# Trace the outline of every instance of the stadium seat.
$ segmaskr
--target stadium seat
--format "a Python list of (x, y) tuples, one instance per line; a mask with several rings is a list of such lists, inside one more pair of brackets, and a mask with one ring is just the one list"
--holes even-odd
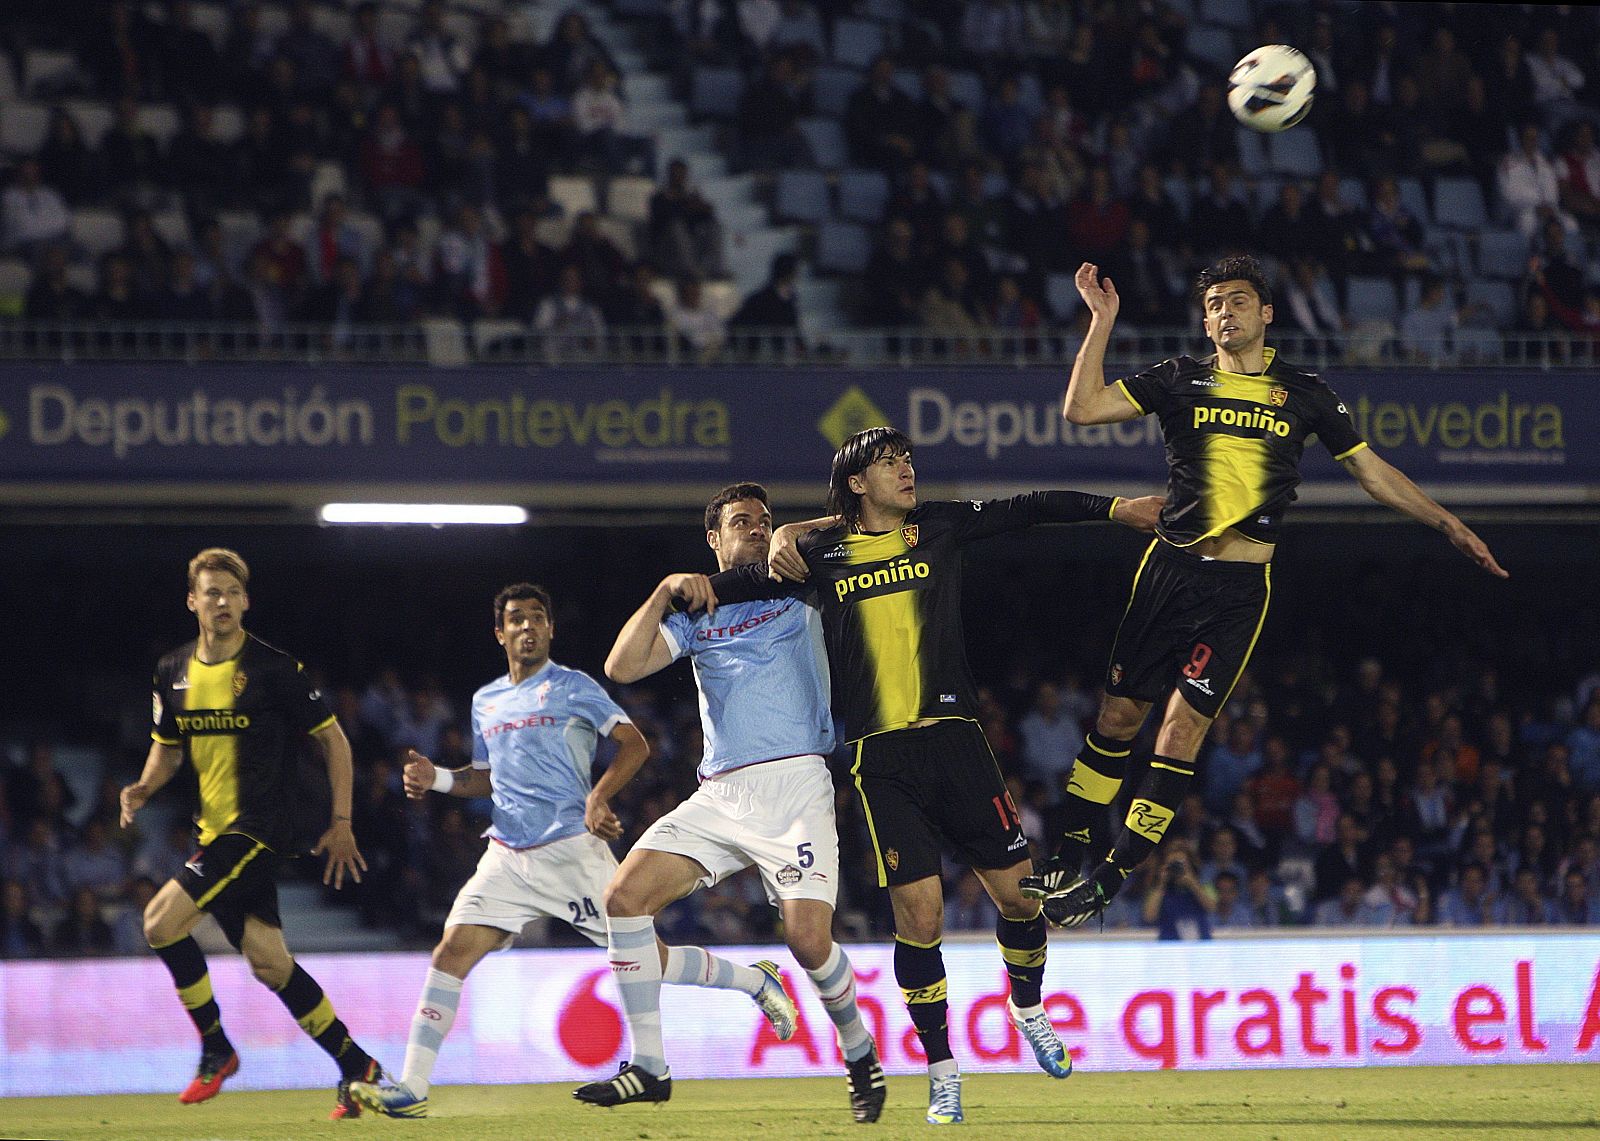
[(834, 23), (832, 59), (836, 64), (864, 69), (888, 47), (883, 25), (874, 21), (849, 18), (841, 18)]
[(386, 44), (397, 49), (404, 44), (415, 22), (415, 15), (411, 12), (385, 5), (379, 8), (377, 35), (379, 39)]
[(1081, 304), (1073, 275), (1066, 273), (1052, 273), (1046, 279), (1046, 302), (1049, 310), (1058, 319), (1064, 320), (1074, 313)]
[(496, 319), (482, 318), (473, 323), (471, 327), (472, 344), (474, 356), (481, 357), (493, 355), (498, 345), (503, 342), (514, 341), (527, 336), (529, 329), (527, 324), (519, 320), (500, 318)]
[[(572, 218), (545, 217), (539, 219), (535, 226), (535, 234), (537, 242), (555, 249), (559, 249), (565, 246), (573, 228)], [(424, 243), (424, 248), (430, 249), (437, 241), (437, 229), (432, 238)], [(419, 219), (419, 232), (422, 224)]]
[(152, 136), (159, 146), (165, 149), (180, 130), (182, 125), (177, 110), (169, 104), (141, 104), (136, 115), (136, 123), (138, 127)]
[(1299, 178), (1311, 178), (1320, 174), (1324, 165), (1316, 134), (1305, 130), (1288, 130), (1267, 135), (1267, 153), (1269, 166), (1275, 172)]
[(87, 295), (92, 295), (97, 291), (99, 283), (98, 272), (95, 266), (83, 264), (74, 264), (68, 266), (66, 273), (66, 280), (70, 286)]
[(579, 213), (599, 210), (593, 179), (583, 176), (554, 176), (549, 179), (549, 193), (551, 201), (560, 207), (567, 218), (575, 218)]
[(225, 210), (218, 213), (217, 220), (222, 231), (224, 247), (236, 263), (242, 261), (243, 255), (259, 238), (262, 230), (261, 220), (254, 211)]
[(237, 143), (243, 136), (245, 128), (244, 118), (239, 106), (232, 104), (219, 104), (213, 109), (212, 132), (212, 139), (216, 142), (226, 145)]
[(1467, 284), (1466, 301), (1468, 306), (1479, 305), (1487, 307), (1494, 315), (1498, 328), (1509, 328), (1516, 316), (1517, 302), (1515, 288), (1507, 281), (1473, 280)]
[(596, 219), (596, 228), (616, 246), (626, 260), (630, 262), (638, 257), (637, 242), (632, 223), (615, 217), (601, 216)]
[[(317, 5), (312, 8), (312, 21), (314, 29), (338, 44), (342, 43), (351, 35), (352, 25), (349, 13), (341, 8), (331, 7), (323, 5)], [(457, 0), (458, 5), (463, 0)]]
[(23, 53), (22, 66), (22, 90), (29, 96), (47, 98), (74, 87), (80, 91), (84, 89), (84, 81), (78, 69), (75, 55), (70, 52), (36, 48), (30, 48)]
[(0, 150), (13, 155), (32, 154), (38, 151), (44, 140), (48, 129), (49, 109), (44, 105), (21, 101), (0, 103)]
[(1263, 176), (1269, 173), (1269, 167), (1266, 148), (1262, 134), (1241, 125), (1235, 128), (1240, 167), (1245, 175), (1253, 177)]
[(614, 0), (614, 8), (619, 15), (635, 17), (664, 17), (667, 13), (669, 0)]
[(70, 233), (74, 244), (83, 249), (92, 259), (96, 259), (108, 252), (121, 246), (125, 239), (125, 227), (120, 215), (110, 210), (88, 209), (74, 210), (70, 221)]
[(874, 223), (882, 221), (890, 190), (889, 181), (881, 171), (852, 168), (841, 173), (838, 185), (840, 217), (854, 221)]
[(907, 15), (905, 0), (863, 0), (858, 6), (860, 15), (872, 19), (891, 22), (897, 22), (905, 19)]
[(896, 70), (893, 81), (895, 86), (915, 102), (921, 100), (924, 92), (923, 84), (920, 74), (902, 67)]
[(1250, 29), (1254, 23), (1250, 0), (1199, 0), (1197, 14), (1201, 20), (1241, 31)]
[(864, 83), (864, 73), (855, 69), (841, 66), (825, 65), (817, 69), (812, 87), (814, 109), (821, 114), (839, 117), (844, 115), (851, 95)]
[(614, 178), (608, 185), (606, 204), (608, 214), (629, 222), (642, 222), (648, 219), (650, 202), (657, 185), (649, 178), (637, 176)]
[(837, 120), (820, 117), (808, 117), (800, 120), (798, 126), (807, 139), (817, 165), (822, 169), (833, 170), (842, 168), (848, 161), (848, 151), (841, 124)]
[(1187, 47), (1188, 55), (1210, 70), (1226, 75), (1240, 56), (1235, 44), (1233, 33), (1227, 28), (1212, 24), (1200, 23), (1192, 26), (1189, 33)]
[(229, 29), (228, 13), (221, 4), (196, 3), (191, 6), (192, 26), (207, 35), (216, 49), (220, 52), (225, 45)]
[(827, 58), (827, 46), (824, 28), (821, 18), (812, 5), (793, 5), (790, 12), (781, 20), (772, 37), (772, 45), (782, 47), (805, 45), (812, 49), (818, 58)]
[(816, 223), (827, 220), (831, 215), (827, 177), (816, 170), (780, 170), (776, 183), (774, 208), (775, 216), (780, 220)]
[(741, 298), (738, 290), (731, 281), (709, 281), (702, 284), (702, 297), (707, 306), (724, 319), (731, 318), (741, 304)]
[(187, 218), (183, 211), (173, 208), (151, 214), (152, 227), (161, 238), (173, 248), (185, 248), (191, 244), (191, 234)]
[(1442, 177), (1436, 180), (1434, 187), (1434, 219), (1440, 226), (1469, 230), (1478, 229), (1486, 225), (1488, 219), (1481, 189), (1476, 180), (1463, 177)]
[(65, 102), (64, 107), (76, 123), (86, 145), (92, 149), (97, 149), (116, 119), (112, 111), (105, 103), (83, 99), (73, 99)]
[(691, 81), (691, 110), (694, 115), (715, 118), (730, 118), (736, 113), (744, 88), (744, 77), (738, 69), (725, 67), (701, 67), (694, 70)]
[(335, 161), (323, 161), (316, 164), (309, 189), (309, 196), (314, 210), (319, 209), (325, 198), (331, 194), (348, 196), (348, 186), (343, 164)]
[(975, 71), (951, 71), (949, 75), (949, 90), (951, 98), (973, 112), (981, 112), (986, 100), (982, 78)]
[(1401, 203), (1425, 226), (1431, 225), (1432, 218), (1423, 184), (1420, 179), (1411, 177), (1397, 179), (1397, 186)]
[(1399, 317), (1399, 302), (1393, 282), (1384, 277), (1351, 276), (1346, 283), (1346, 314), (1353, 321), (1373, 320), (1394, 321)]
[(862, 273), (866, 268), (871, 256), (871, 241), (868, 228), (854, 223), (831, 221), (819, 227), (816, 251), (816, 264), (819, 272)]

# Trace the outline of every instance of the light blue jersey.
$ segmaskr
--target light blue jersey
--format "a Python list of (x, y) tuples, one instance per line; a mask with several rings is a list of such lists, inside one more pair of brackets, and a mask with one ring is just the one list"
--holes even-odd
[(690, 655), (696, 674), (705, 750), (698, 775), (702, 781), (750, 764), (796, 756), (831, 753), (835, 741), (830, 705), (830, 680), (820, 619), (816, 610), (797, 597), (723, 605), (713, 615), (672, 612), (662, 622), (661, 631), (675, 659)]
[(513, 848), (530, 848), (584, 832), (585, 802), (591, 787), (591, 768), (599, 738), (609, 735), (617, 723), (631, 720), (596, 681), (582, 672), (549, 662), (534, 675), (514, 685), (507, 674), (480, 688), (472, 699), (473, 767), (489, 770), (493, 802), (491, 825), (485, 834)]

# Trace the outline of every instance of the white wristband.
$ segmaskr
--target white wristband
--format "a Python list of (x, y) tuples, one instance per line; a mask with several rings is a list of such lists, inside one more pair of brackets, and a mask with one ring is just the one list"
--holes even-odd
[(455, 777), (453, 771), (440, 767), (435, 767), (435, 774), (431, 787), (434, 792), (449, 793), (455, 784)]

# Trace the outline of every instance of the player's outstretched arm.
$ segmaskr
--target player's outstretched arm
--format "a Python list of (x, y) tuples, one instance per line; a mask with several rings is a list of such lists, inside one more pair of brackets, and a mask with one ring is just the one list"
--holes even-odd
[(1444, 534), (1461, 553), (1484, 570), (1500, 578), (1508, 578), (1509, 574), (1498, 563), (1485, 543), (1457, 517), (1426, 494), (1403, 473), (1376, 455), (1369, 446), (1342, 460), (1343, 465), (1372, 499), (1395, 509)]
[(636, 727), (628, 722), (618, 722), (609, 736), (619, 747), (611, 763), (594, 786), (586, 800), (585, 825), (589, 832), (608, 842), (620, 839), (623, 833), (622, 825), (609, 803), (635, 776), (649, 755), (648, 743)]
[(611, 680), (624, 684), (635, 682), (660, 670), (673, 661), (671, 649), (661, 632), (660, 624), (674, 604), (674, 599), (681, 599), (689, 610), (715, 612), (716, 598), (705, 575), (680, 574), (665, 577), (620, 630), (605, 663), (605, 673)]
[(332, 820), (312, 851), (312, 855), (327, 854), (323, 880), (324, 884), (332, 883), (336, 890), (341, 889), (346, 873), (358, 884), (367, 865), (358, 848), (351, 824), (353, 785), (353, 764), (352, 753), (347, 737), (336, 720), (311, 735), (322, 751), (327, 766), (332, 796)]
[(1132, 419), (1142, 414), (1119, 390), (1107, 387), (1104, 372), (1104, 358), (1120, 305), (1114, 284), (1108, 277), (1101, 285), (1098, 265), (1084, 262), (1075, 275), (1075, 284), (1091, 313), (1090, 325), (1076, 358), (1064, 399), (1063, 414), (1071, 423), (1083, 425), (1116, 422)]
[(155, 793), (172, 779), (182, 761), (181, 748), (158, 741), (153, 741), (139, 780), (124, 787), (120, 794), (120, 825), (124, 828), (130, 827), (136, 814)]

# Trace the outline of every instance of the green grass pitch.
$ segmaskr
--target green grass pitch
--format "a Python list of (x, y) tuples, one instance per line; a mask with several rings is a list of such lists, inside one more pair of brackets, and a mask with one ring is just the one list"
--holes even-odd
[[(1060, 1083), (1036, 1074), (968, 1076), (965, 1087), (966, 1122), (957, 1136), (1022, 1141), (1032, 1138), (1149, 1141), (1386, 1141), (1397, 1138), (1437, 1141), (1600, 1139), (1600, 1073), (1594, 1066), (1536, 1066), (1291, 1070), (1235, 1072), (1079, 1073)], [(199, 1107), (182, 1107), (173, 1095), (76, 1097), (0, 1100), (0, 1136), (10, 1138), (289, 1141), (360, 1137), (430, 1141), (532, 1141), (545, 1138), (656, 1141), (805, 1141), (816, 1138), (927, 1138), (935, 1128), (923, 1123), (927, 1083), (919, 1078), (890, 1077), (888, 1108), (877, 1126), (858, 1126), (849, 1118), (842, 1077), (830, 1079), (679, 1081), (668, 1105), (598, 1110), (573, 1103), (570, 1084), (437, 1088), (429, 1119), (330, 1122), (331, 1091), (229, 1092)]]

